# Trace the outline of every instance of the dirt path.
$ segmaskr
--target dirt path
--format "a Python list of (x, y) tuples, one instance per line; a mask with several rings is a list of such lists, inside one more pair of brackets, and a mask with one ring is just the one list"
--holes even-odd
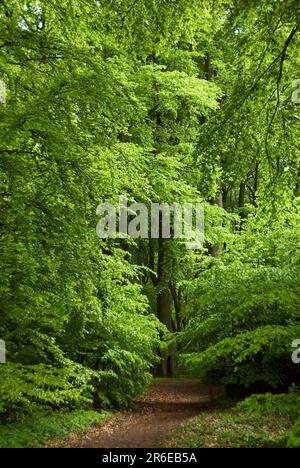
[(138, 402), (134, 411), (119, 413), (110, 421), (103, 426), (94, 428), (84, 435), (71, 434), (64, 445), (70, 447), (135, 448), (154, 448), (162, 444), (167, 434), (177, 426), (190, 418), (199, 414), (211, 397), (220, 395), (220, 388), (203, 384), (196, 380), (168, 380), (153, 382), (144, 400)]

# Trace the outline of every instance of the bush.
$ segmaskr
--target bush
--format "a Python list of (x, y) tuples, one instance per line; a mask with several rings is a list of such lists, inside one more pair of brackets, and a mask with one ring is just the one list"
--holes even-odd
[(286, 443), (287, 448), (300, 448), (300, 418), (299, 416), (297, 420), (296, 420), (294, 425), (288, 434), (287, 445)]
[(204, 377), (218, 376), (219, 380), (226, 385), (238, 385), (248, 388), (260, 382), (273, 388), (279, 388), (285, 385), (293, 383), (293, 379), (300, 377), (298, 367), (291, 362), (291, 344), (297, 333), (293, 327), (273, 326), (268, 326), (260, 327), (252, 331), (241, 333), (231, 338), (225, 338), (216, 344), (209, 347), (203, 352), (184, 355), (183, 359), (188, 368), (195, 374)]
[[(289, 219), (289, 227), (283, 230), (282, 223), (269, 227), (263, 225), (258, 217), (254, 217), (244, 231), (234, 236), (234, 240), (224, 253), (221, 259), (215, 259), (214, 267), (203, 272), (187, 286), (184, 315), (187, 324), (186, 329), (182, 334), (183, 360), (190, 371), (197, 375), (215, 381), (220, 381), (235, 391), (236, 396), (273, 390), (286, 391), (291, 384), (300, 382), (299, 367), (291, 362), (292, 342), (300, 336), (299, 310), (300, 301), (299, 274), (299, 255), (295, 246), (298, 230), (295, 219)], [(294, 252), (296, 256), (291, 256), (287, 252)]]
[(37, 412), (63, 409), (87, 408), (92, 406), (92, 394), (93, 388), (90, 383), (92, 375), (88, 370), (79, 365), (74, 364), (68, 367), (58, 368), (42, 364), (30, 366), (25, 366), (18, 364), (7, 363), (0, 366), (0, 417), (2, 422), (7, 422), (23, 418), (27, 415), (32, 415)]
[(269, 417), (274, 418), (286, 418), (290, 420), (291, 429), (286, 433), (285, 442), (286, 447), (291, 448), (300, 448), (300, 393), (298, 387), (291, 389), (290, 393), (286, 394), (279, 394), (275, 395), (270, 393), (258, 395), (253, 395), (247, 398), (236, 406), (236, 411), (243, 411), (248, 415), (259, 419), (259, 421)]
[(92, 426), (104, 423), (110, 418), (111, 413), (107, 412), (86, 411), (82, 410), (76, 410), (71, 412), (54, 412), (50, 415), (44, 416), (32, 416), (25, 418), (22, 422), (7, 424), (0, 427), (0, 448), (20, 448), (41, 447), (50, 438), (55, 438), (53, 442), (58, 443), (55, 437), (59, 437), (59, 443), (71, 432), (76, 431), (82, 432)]
[(269, 393), (263, 394), (254, 394), (237, 404), (236, 409), (245, 411), (248, 414), (259, 416), (263, 415), (264, 416), (286, 416), (293, 418), (300, 414), (300, 393), (293, 391), (287, 394), (273, 394)]

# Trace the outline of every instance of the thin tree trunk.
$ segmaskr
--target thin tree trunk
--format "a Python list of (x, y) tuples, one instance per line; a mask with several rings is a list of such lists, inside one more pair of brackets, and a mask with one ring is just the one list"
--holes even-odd
[[(157, 309), (157, 316), (162, 323), (167, 327), (169, 331), (173, 332), (172, 315), (172, 298), (169, 286), (168, 250), (168, 239), (158, 238), (158, 263), (157, 267), (158, 287), (157, 299), (156, 303)], [(167, 349), (162, 353), (160, 362), (157, 369), (158, 375), (164, 377), (170, 377), (174, 376), (174, 354), (175, 352), (174, 345), (169, 345)]]

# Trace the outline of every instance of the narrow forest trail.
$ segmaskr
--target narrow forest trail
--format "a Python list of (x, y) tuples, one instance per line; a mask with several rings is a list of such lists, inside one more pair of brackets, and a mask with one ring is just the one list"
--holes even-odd
[(188, 419), (194, 417), (203, 410), (211, 398), (221, 393), (220, 387), (203, 384), (196, 380), (171, 380), (155, 381), (150, 387), (144, 399), (136, 404), (135, 409), (131, 412), (124, 412), (116, 414), (109, 422), (100, 427), (96, 427), (84, 434), (71, 434), (64, 443), (65, 447), (136, 448), (152, 448), (159, 447), (163, 442), (167, 434)]

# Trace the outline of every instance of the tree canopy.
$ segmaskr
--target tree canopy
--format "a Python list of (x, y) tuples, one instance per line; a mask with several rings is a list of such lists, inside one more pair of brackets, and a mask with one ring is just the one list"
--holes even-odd
[[(185, 0), (102, 0), (7, 0), (0, 4), (0, 79), (5, 89), (5, 99), (0, 103), (1, 217), (0, 337), (6, 344), (6, 364), (0, 364), (0, 420), (7, 423), (38, 411), (81, 408), (127, 407), (145, 390), (153, 375), (171, 376), (181, 366), (203, 379), (224, 383), (230, 392), (243, 395), (262, 391), (287, 392), (291, 385), (300, 383), (299, 367), (291, 361), (292, 341), (300, 337), (299, 230), (299, 184), (300, 166), (299, 137), (299, 103), (295, 97), (300, 76), (299, 40), (299, 6), (297, 1)], [(205, 239), (203, 247), (189, 251), (180, 239), (118, 237), (100, 240), (96, 233), (97, 205), (106, 201), (117, 207), (121, 195), (150, 208), (151, 203), (200, 203), (204, 205)]]

